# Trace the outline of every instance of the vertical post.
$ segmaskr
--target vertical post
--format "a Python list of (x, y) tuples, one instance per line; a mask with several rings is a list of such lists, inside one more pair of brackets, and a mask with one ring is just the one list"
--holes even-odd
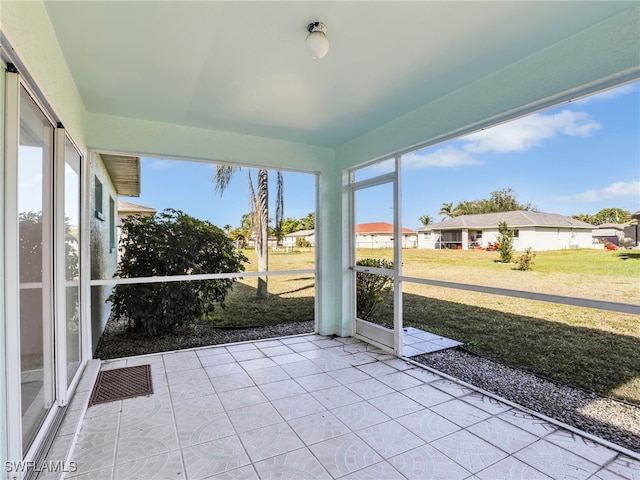
[[(19, 264), (18, 209), (18, 173), (17, 166), (19, 143), (19, 114), (20, 82), (18, 73), (7, 70), (5, 78), (5, 97), (4, 190), (4, 290), (5, 344), (4, 342), (6, 380), (4, 396), (6, 401), (3, 414), (6, 419), (6, 455), (8, 461), (22, 461), (22, 418), (21, 395), (20, 360)], [(11, 474), (11, 480), (20, 478), (18, 471)]]
[(401, 162), (401, 158), (398, 154), (395, 158), (395, 179), (393, 183), (394, 203), (394, 348), (396, 355), (402, 356), (402, 329), (403, 325), (402, 316), (402, 283), (401, 279), (402, 273), (402, 218), (401, 177), (400, 172)]
[(54, 146), (53, 185), (53, 227), (54, 287), (55, 291), (54, 298), (54, 328), (53, 335), (54, 343), (57, 396), (61, 406), (66, 406), (67, 382), (66, 307), (65, 244), (65, 152), (66, 134), (64, 128), (58, 127), (55, 132)]

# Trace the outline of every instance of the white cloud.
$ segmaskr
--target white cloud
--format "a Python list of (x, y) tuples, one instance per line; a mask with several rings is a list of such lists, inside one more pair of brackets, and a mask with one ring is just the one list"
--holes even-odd
[(482, 163), (474, 154), (485, 153), (502, 153), (527, 150), (542, 145), (543, 141), (559, 135), (587, 137), (600, 128), (600, 124), (591, 118), (588, 113), (569, 110), (564, 110), (555, 114), (547, 114), (539, 113), (531, 115), (478, 132), (459, 139), (456, 145), (446, 145), (436, 150), (426, 149), (408, 154), (403, 157), (403, 164), (405, 168), (417, 169), (431, 167), (456, 167), (466, 165), (478, 165)]
[(472, 134), (462, 139), (467, 142), (463, 147), (465, 151), (473, 153), (523, 151), (541, 145), (544, 140), (549, 139), (559, 134), (587, 137), (593, 132), (601, 127), (599, 123), (591, 119), (587, 113), (565, 110), (556, 114), (547, 114), (537, 113)]
[(452, 146), (445, 147), (432, 151), (423, 150), (404, 155), (402, 160), (403, 168), (408, 169), (417, 169), (429, 167), (456, 167), (466, 165), (479, 165), (481, 162), (468, 153)]
[(603, 188), (597, 189), (591, 189), (577, 194), (559, 197), (558, 199), (562, 201), (576, 201), (593, 202), (610, 199), (625, 198), (632, 198), (634, 197), (640, 199), (640, 181), (632, 181), (630, 182), (616, 182)]

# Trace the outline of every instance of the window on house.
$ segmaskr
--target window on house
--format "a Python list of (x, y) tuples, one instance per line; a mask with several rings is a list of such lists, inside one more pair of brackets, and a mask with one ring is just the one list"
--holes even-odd
[(103, 207), (103, 185), (96, 176), (94, 182), (95, 204), (95, 217), (101, 220), (104, 220)]
[(116, 231), (115, 220), (116, 214), (115, 207), (115, 203), (114, 199), (110, 197), (109, 200), (109, 241), (110, 251), (113, 252), (116, 247)]
[(519, 231), (518, 229), (514, 229), (513, 231), (514, 233), (513, 237), (515, 238), (519, 238)]

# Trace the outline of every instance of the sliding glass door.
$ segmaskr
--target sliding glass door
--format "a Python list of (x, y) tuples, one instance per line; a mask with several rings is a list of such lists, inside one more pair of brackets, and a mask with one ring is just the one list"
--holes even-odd
[(52, 233), (53, 221), (52, 176), (54, 127), (25, 89), (20, 87), (20, 122), (17, 167), (18, 226), (19, 246), (18, 259), (19, 283), (20, 360), (22, 419), (22, 444), (25, 451), (31, 445), (55, 399), (54, 378), (53, 327), (53, 237)]

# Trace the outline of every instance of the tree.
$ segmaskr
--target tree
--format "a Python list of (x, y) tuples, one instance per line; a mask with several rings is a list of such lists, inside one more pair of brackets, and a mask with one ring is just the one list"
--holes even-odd
[(447, 218), (451, 218), (456, 216), (456, 212), (453, 206), (453, 202), (447, 203), (443, 202), (442, 207), (438, 213), (438, 215), (443, 215), (444, 217), (443, 219)]
[(289, 217), (282, 219), (282, 225), (281, 229), (283, 236), (303, 229), (300, 220)]
[[(152, 217), (132, 216), (122, 219), (122, 234), (119, 247), (122, 253), (115, 276), (121, 278), (240, 272), (244, 270), (243, 262), (248, 259), (233, 248), (229, 238), (217, 227), (209, 222), (200, 220), (173, 209), (168, 209)], [(203, 280), (117, 285), (108, 300), (112, 302), (112, 312), (115, 318), (127, 320), (131, 329), (149, 335), (154, 335), (187, 324), (213, 312), (216, 304), (223, 308), (226, 295), (236, 279)]]
[(599, 225), (607, 223), (624, 223), (631, 218), (631, 213), (624, 209), (612, 207), (614, 208), (605, 208), (592, 215), (583, 213), (572, 216), (572, 218), (594, 225)]
[(511, 263), (513, 259), (513, 243), (514, 233), (513, 229), (509, 228), (506, 222), (502, 221), (498, 223), (498, 230), (500, 234), (498, 240), (499, 245), (498, 249), (500, 256), (500, 261), (503, 263)]
[(630, 218), (631, 212), (620, 208), (604, 208), (597, 212), (594, 216), (595, 225), (600, 225), (606, 223), (623, 223)]
[(580, 214), (576, 215), (573, 215), (572, 218), (573, 218), (580, 221), (591, 224), (595, 224), (595, 219), (593, 215), (589, 214)]
[(315, 213), (311, 212), (306, 216), (300, 219), (296, 219), (289, 217), (282, 219), (282, 225), (281, 230), (283, 236), (297, 231), (304, 230), (313, 230), (315, 227)]
[(491, 193), (488, 202), (488, 208), (493, 210), (490, 212), (484, 212), (482, 213), (502, 212), (522, 210), (529, 211), (536, 211), (537, 209), (530, 203), (522, 204), (518, 202), (516, 192), (510, 188), (502, 188)]
[(536, 211), (537, 209), (530, 203), (520, 203), (517, 199), (517, 194), (512, 188), (503, 188), (498, 190), (491, 192), (489, 198), (477, 200), (459, 202), (453, 210), (456, 215), (464, 215), (503, 212), (523, 210), (528, 211)]
[(311, 230), (315, 229), (315, 213), (311, 212), (304, 217), (300, 219), (301, 226), (302, 226), (301, 230)]
[(427, 226), (433, 223), (433, 217), (432, 217), (429, 215), (424, 215), (419, 217), (419, 221), (425, 226)]
[[(258, 172), (258, 180), (257, 193), (254, 187), (250, 169), (248, 173), (251, 227), (255, 240), (255, 249), (258, 259), (258, 272), (268, 272), (268, 171), (261, 168)], [(224, 165), (219, 165), (216, 169), (214, 180), (216, 192), (222, 195), (228, 186), (234, 174), (242, 168)], [(276, 230), (280, 235), (282, 231), (283, 197), (283, 178), (281, 172), (277, 172), (277, 183)], [(268, 297), (268, 290), (267, 277), (258, 277), (258, 284), (256, 296), (263, 299)]]

